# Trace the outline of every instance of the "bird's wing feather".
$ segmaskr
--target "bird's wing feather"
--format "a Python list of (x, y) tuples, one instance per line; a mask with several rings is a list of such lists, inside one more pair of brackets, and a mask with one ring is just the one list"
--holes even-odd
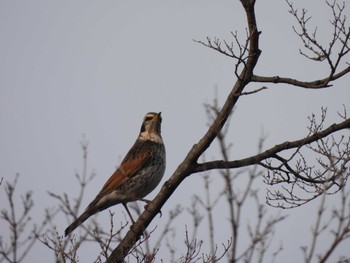
[[(115, 171), (105, 184), (100, 192), (96, 197), (89, 205), (86, 209), (84, 213), (69, 226), (65, 231), (65, 237), (89, 217), (102, 209), (98, 204), (103, 197), (107, 195), (114, 190), (134, 176), (139, 172), (150, 159), (153, 151), (144, 149), (142, 150), (142, 155), (140, 149), (133, 150), (128, 153), (118, 169)], [(102, 203), (102, 208), (104, 205)]]
[(149, 149), (144, 148), (143, 151), (136, 151), (136, 155), (132, 156), (128, 154), (121, 164), (119, 168), (115, 171), (105, 184), (101, 190), (100, 194), (105, 194), (110, 192), (116, 189), (121, 185), (137, 174), (145, 165), (149, 161), (151, 157), (152, 151)]

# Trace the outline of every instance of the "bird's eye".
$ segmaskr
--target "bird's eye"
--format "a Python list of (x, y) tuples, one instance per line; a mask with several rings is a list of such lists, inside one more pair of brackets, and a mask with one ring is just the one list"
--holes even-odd
[(153, 116), (148, 115), (144, 117), (144, 121), (149, 121), (153, 119)]

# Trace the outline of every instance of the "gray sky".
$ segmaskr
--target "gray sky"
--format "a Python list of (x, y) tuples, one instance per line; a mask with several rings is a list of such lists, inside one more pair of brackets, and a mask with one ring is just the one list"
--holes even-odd
[[(47, 195), (47, 191), (75, 195), (77, 188), (74, 173), (80, 171), (82, 159), (79, 142), (84, 134), (90, 142), (89, 149), (89, 169), (96, 171), (97, 177), (89, 187), (84, 204), (88, 204), (96, 194), (135, 140), (144, 114), (149, 111), (161, 111), (163, 115), (163, 135), (167, 150), (167, 169), (164, 180), (169, 177), (192, 145), (197, 142), (206, 130), (206, 119), (203, 104), (212, 100), (217, 85), (220, 103), (224, 101), (235, 80), (233, 72), (235, 62), (226, 57), (195, 43), (192, 39), (205, 40), (206, 36), (224, 38), (231, 42), (230, 31), (237, 31), (243, 40), (245, 35), (245, 22), (244, 11), (237, 1), (196, 0), (192, 1), (44, 1), (40, 0), (24, 1), (0, 1), (0, 172), (5, 181), (13, 179), (16, 173), (21, 174), (17, 193), (30, 189), (34, 191), (36, 217), (40, 218), (44, 208), (56, 205)], [(269, 86), (269, 90), (250, 96), (246, 96), (239, 101), (231, 124), (233, 148), (231, 155), (233, 159), (244, 157), (256, 152), (256, 146), (262, 129), (269, 135), (266, 148), (283, 141), (296, 139), (306, 134), (307, 116), (313, 112), (320, 113), (321, 105), (328, 108), (328, 124), (338, 121), (336, 112), (342, 109), (342, 104), (349, 105), (349, 75), (335, 84), (334, 88), (315, 91), (283, 86)], [(301, 80), (313, 80), (324, 75), (328, 67), (307, 61), (297, 54), (301, 44), (292, 30), (293, 18), (289, 15), (284, 1), (260, 1), (256, 5), (257, 21), (261, 31), (261, 48), (263, 52), (255, 73), (268, 76), (277, 75), (295, 77)], [(284, 256), (292, 255), (301, 257), (300, 240), (307, 240), (310, 227), (305, 221), (305, 212), (314, 211), (316, 202), (303, 208), (287, 212), (291, 215), (281, 228), (282, 235), (276, 236), (277, 242), (282, 239), (285, 246)], [(180, 187), (164, 209), (172, 208), (176, 203), (189, 204), (195, 187), (200, 194), (200, 175), (193, 175)], [(330, 11), (318, 1), (309, 1), (310, 14), (314, 20), (313, 25), (319, 25), (319, 34), (326, 41), (330, 34), (328, 22)], [(38, 243), (27, 261), (42, 260), (44, 256), (51, 260), (52, 253)], [(179, 242), (183, 241), (185, 218), (178, 224)], [(57, 222), (58, 231), (63, 232), (68, 222)], [(228, 238), (223, 234), (218, 234), (217, 241), (219, 245)], [(209, 150), (206, 158), (219, 158), (215, 151)], [(102, 212), (98, 218), (108, 218), (108, 212)], [(262, 87), (258, 85), (249, 85), (249, 90)], [(294, 3), (301, 7), (304, 2), (299, 0)], [(155, 223), (161, 225), (162, 219), (157, 218)], [(262, 194), (266, 186), (261, 185)], [(85, 254), (87, 261), (92, 258)], [(220, 184), (214, 180), (213, 185)]]

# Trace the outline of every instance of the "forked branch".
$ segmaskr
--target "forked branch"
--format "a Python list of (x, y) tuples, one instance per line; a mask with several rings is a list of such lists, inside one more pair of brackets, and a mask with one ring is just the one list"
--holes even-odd
[(333, 85), (330, 83), (350, 72), (349, 56), (350, 50), (350, 29), (345, 12), (345, 0), (339, 4), (336, 0), (331, 1), (326, 1), (327, 6), (331, 9), (332, 15), (330, 22), (332, 29), (328, 44), (322, 44), (320, 39), (317, 34), (317, 28), (313, 29), (309, 29), (309, 23), (311, 19), (306, 9), (297, 10), (292, 3), (287, 0), (287, 3), (289, 7), (289, 13), (294, 17), (297, 22), (297, 26), (293, 26), (294, 31), (301, 41), (303, 45), (303, 49), (299, 48), (299, 53), (306, 58), (313, 61), (322, 63), (324, 62), (328, 64), (329, 72), (327, 76), (317, 80), (307, 81), (303, 81), (286, 77), (274, 76), (262, 76), (254, 75), (251, 80), (255, 82), (280, 84), (288, 84), (302, 88), (313, 89), (327, 88)]

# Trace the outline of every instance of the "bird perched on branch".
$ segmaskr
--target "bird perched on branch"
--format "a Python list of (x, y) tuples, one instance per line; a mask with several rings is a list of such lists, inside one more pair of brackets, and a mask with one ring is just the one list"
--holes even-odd
[(131, 219), (132, 218), (126, 204), (129, 202), (140, 200), (147, 202), (144, 197), (154, 190), (162, 178), (165, 171), (166, 157), (165, 149), (161, 135), (161, 113), (148, 112), (144, 117), (140, 132), (136, 141), (125, 157), (117, 170), (112, 175), (105, 184), (102, 189), (95, 198), (88, 206), (84, 212), (65, 230), (65, 237), (69, 234), (91, 216), (103, 210), (120, 203), (124, 206)]

